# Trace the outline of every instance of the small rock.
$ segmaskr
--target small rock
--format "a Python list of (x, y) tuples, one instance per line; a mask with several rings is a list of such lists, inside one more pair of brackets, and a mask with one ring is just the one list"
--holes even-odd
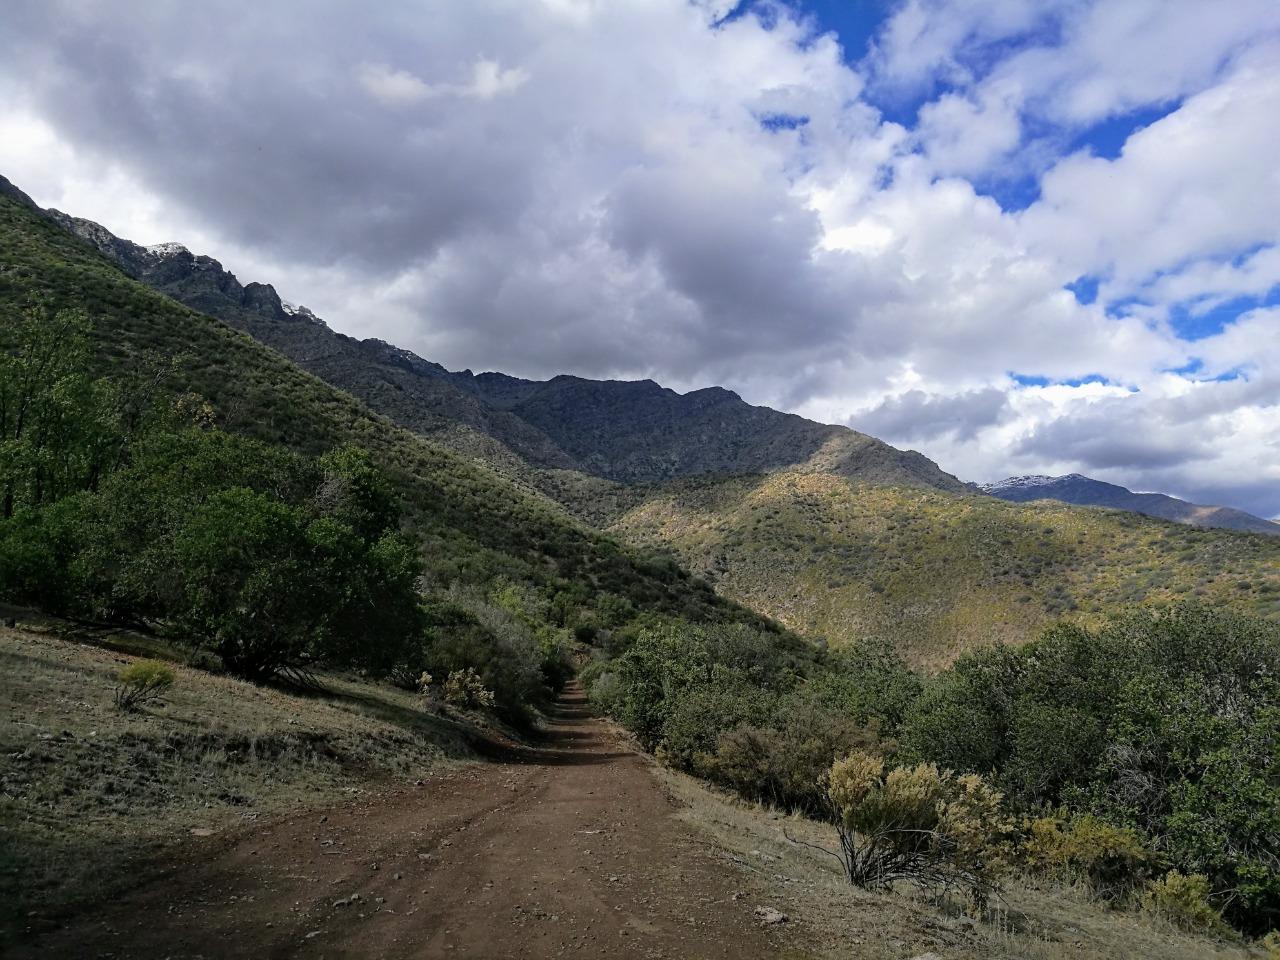
[(755, 910), (755, 918), (763, 925), (776, 925), (785, 923), (789, 921), (789, 917), (772, 907), (757, 907)]
[(207, 837), (213, 835), (214, 831), (209, 828), (193, 828), (191, 831), (191, 835), (197, 837)]
[(941, 956), (933, 952), (928, 952), (917, 956), (911, 959), (914, 960), (944, 960)]

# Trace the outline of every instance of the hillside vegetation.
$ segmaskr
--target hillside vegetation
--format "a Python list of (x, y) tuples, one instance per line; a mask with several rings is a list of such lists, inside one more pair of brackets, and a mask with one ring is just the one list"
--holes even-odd
[[(1058, 616), (1093, 624), (1107, 612), (1190, 597), (1272, 617), (1280, 608), (1280, 545), (1224, 534), (1191, 535), (1128, 514), (1070, 510), (1049, 501), (1011, 508), (962, 484), (917, 453), (902, 451), (855, 432), (748, 405), (731, 392), (714, 387), (681, 395), (651, 382), (592, 381), (563, 375), (541, 383), (495, 374), (456, 373), (379, 340), (359, 341), (336, 333), (304, 309), (286, 306), (268, 284), (242, 284), (216, 261), (179, 248), (153, 252), (114, 236), (97, 224), (52, 211), (46, 217), (97, 248), (133, 277), (266, 343), (408, 430), (431, 439), (431, 458), (461, 455), (400, 477), (411, 517), (422, 498), (415, 477), (442, 470), (467, 490), (469, 515), (451, 524), (471, 536), (492, 536), (502, 520), (491, 508), (511, 484), (522, 490), (533, 517), (568, 514), (627, 543), (667, 551), (716, 586), (717, 593), (808, 636), (841, 643), (861, 637), (889, 638), (916, 663), (935, 667), (986, 641), (1024, 642)], [(275, 396), (217, 398), (214, 407), (256, 415), (232, 428), (260, 435), (265, 424), (289, 425), (286, 442), (324, 452)], [(547, 551), (567, 579), (578, 580), (595, 547), (582, 543)], [(362, 421), (340, 439), (363, 446), (386, 444)], [(203, 395), (226, 392), (217, 365), (190, 388)], [(709, 599), (695, 590), (663, 604), (667, 612)], [(504, 556), (528, 554), (528, 545), (481, 542)], [(442, 538), (436, 555), (465, 556), (471, 549)], [(405, 458), (406, 433), (394, 430), (396, 453), (385, 464)], [(508, 575), (522, 580), (546, 571), (537, 563)], [(211, 345), (196, 338), (190, 354), (205, 358)], [(649, 607), (655, 595), (646, 589), (638, 602)], [(508, 534), (529, 526), (518, 516)], [(315, 400), (297, 405), (304, 415)]]
[(1018, 874), (1083, 884), (1099, 901), (1146, 910), (1185, 928), (1222, 935), (1226, 920), (1257, 936), (1274, 929), (1280, 917), (1280, 759), (1275, 750), (1280, 738), (1280, 624), (1185, 604), (1108, 621), (1095, 631), (1061, 624), (1021, 648), (990, 647), (966, 655), (933, 678), (920, 678), (886, 646), (866, 643), (817, 659), (786, 658), (758, 636), (724, 629), (652, 630), (601, 653), (583, 675), (592, 699), (631, 729), (664, 763), (723, 784), (750, 799), (832, 823), (839, 833), (838, 857), (850, 883), (869, 890), (916, 888), (937, 898), (955, 896), (981, 916), (1009, 877)]
[(865, 485), (830, 475), (782, 473), (767, 476), (685, 481), (652, 491), (639, 504), (622, 503), (609, 529), (636, 542), (670, 547), (682, 562), (715, 584), (720, 593), (774, 618), (799, 633), (841, 645), (866, 637), (889, 639), (915, 664), (939, 667), (977, 644), (1026, 641), (1058, 618), (1096, 625), (1106, 613), (1193, 599), (1272, 618), (1280, 616), (1280, 541), (1273, 537), (1196, 529), (1125, 513), (1101, 511), (1045, 501), (1023, 506), (983, 496), (954, 496), (938, 491)]
[(564, 593), (561, 603), (572, 608), (569, 620), (591, 620), (594, 601), (607, 595), (653, 613), (708, 619), (759, 620), (716, 597), (705, 585), (691, 580), (667, 559), (642, 557), (570, 519), (553, 501), (445, 448), (391, 424), (345, 393), (326, 384), (250, 338), (125, 276), (116, 266), (21, 202), (0, 196), (0, 307), (8, 330), (36, 302), (49, 317), (67, 309), (80, 311), (90, 323), (87, 371), (111, 381), (154, 378), (158, 395), (207, 408), (209, 426), (313, 458), (350, 445), (367, 451), (403, 505), (403, 524), (418, 544), (428, 580), (444, 587), (455, 582), (490, 584), (502, 578), (529, 585), (545, 603)]

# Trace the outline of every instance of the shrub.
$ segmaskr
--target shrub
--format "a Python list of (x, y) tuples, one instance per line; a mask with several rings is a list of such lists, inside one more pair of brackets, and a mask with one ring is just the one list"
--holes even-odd
[(697, 772), (714, 752), (721, 732), (745, 723), (762, 723), (768, 716), (771, 704), (767, 694), (745, 680), (739, 673), (717, 664), (711, 669), (709, 677), (704, 681), (690, 684), (673, 700), (662, 724), (661, 739), (656, 754), (661, 762), (677, 768)]
[(1057, 817), (1036, 818), (1027, 824), (1027, 837), (1022, 846), (1023, 863), (1030, 869), (1063, 877), (1080, 877), (1087, 881), (1096, 894), (1108, 900), (1118, 900), (1130, 894), (1145, 879), (1152, 858), (1133, 829), (1115, 826), (1091, 816), (1085, 815), (1065, 823)]
[(488, 709), (493, 707), (495, 700), (493, 692), (485, 688), (481, 677), (474, 668), (469, 667), (462, 670), (456, 670), (450, 673), (444, 685), (444, 700), (451, 706), (466, 709)]
[(779, 701), (767, 726), (742, 724), (720, 734), (714, 752), (697, 771), (751, 799), (810, 815), (823, 816), (827, 809), (822, 781), (835, 759), (858, 749), (868, 749), (877, 742), (876, 724), (861, 724), (836, 709), (827, 708), (804, 687)]
[(121, 670), (117, 676), (117, 687), (115, 693), (115, 704), (123, 710), (131, 710), (158, 699), (172, 686), (175, 680), (174, 671), (167, 665), (157, 660), (139, 660)]
[(986, 651), (965, 657), (930, 683), (907, 713), (900, 736), (905, 757), (990, 776), (1024, 812), (1052, 805), (1094, 815), (1150, 839), (1153, 854), (1187, 874), (1202, 874), (1222, 900), (1227, 918), (1242, 930), (1261, 934), (1280, 921), (1280, 874), (1274, 854), (1274, 838), (1280, 831), (1280, 755), (1274, 750), (1280, 731), (1280, 626), (1190, 604), (1121, 617), (1095, 633), (1076, 627), (1055, 627), (1039, 641), (1017, 650)]
[(841, 849), (838, 856), (851, 883), (866, 888), (885, 889), (902, 880), (925, 890), (962, 889), (976, 909), (984, 908), (1007, 865), (1006, 847), (1009, 828), (1001, 807), (1002, 796), (977, 775), (956, 776), (929, 763), (886, 770), (883, 759), (860, 750), (832, 765), (827, 780), (827, 794), (836, 823)]
[(1226, 928), (1220, 912), (1209, 902), (1210, 886), (1207, 876), (1200, 874), (1186, 875), (1172, 869), (1164, 877), (1150, 883), (1141, 901), (1144, 911), (1159, 917), (1184, 930), (1211, 933), (1224, 933)]
[(603, 712), (611, 714), (616, 712), (621, 696), (621, 684), (615, 672), (605, 670), (596, 673), (587, 687), (588, 696), (591, 703)]

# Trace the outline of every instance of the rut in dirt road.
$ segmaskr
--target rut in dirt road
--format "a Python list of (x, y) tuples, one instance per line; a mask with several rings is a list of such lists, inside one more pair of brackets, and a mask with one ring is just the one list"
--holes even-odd
[(786, 930), (755, 925), (752, 899), (736, 892), (745, 881), (682, 824), (642, 759), (588, 710), (581, 688), (571, 684), (553, 713), (543, 745), (507, 752), (502, 760), (472, 766), (414, 788), (264, 826), (186, 864), (18, 952), (20, 957), (207, 958), (526, 958), (577, 957), (758, 958), (778, 956)]

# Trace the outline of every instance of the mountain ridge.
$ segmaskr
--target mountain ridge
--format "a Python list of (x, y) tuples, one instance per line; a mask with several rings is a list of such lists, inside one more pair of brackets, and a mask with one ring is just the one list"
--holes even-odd
[[(974, 490), (917, 451), (902, 450), (846, 426), (815, 423), (797, 415), (749, 404), (733, 391), (716, 385), (680, 394), (651, 380), (595, 380), (563, 374), (538, 382), (494, 372), (454, 371), (380, 339), (359, 340), (332, 330), (308, 309), (285, 304), (271, 284), (241, 281), (212, 257), (196, 254), (177, 242), (145, 247), (115, 235), (95, 222), (50, 209), (39, 212), (115, 261), (127, 274), (190, 307), (229, 323), (411, 430), (428, 436), (445, 433), (460, 425), (495, 440), (537, 468), (574, 471), (625, 484), (650, 484), (692, 475), (753, 473), (792, 470), (830, 473), (870, 483), (929, 487), (963, 495)], [(10, 192), (38, 211), (39, 207), (10, 184)]]
[(1076, 505), (1123, 510), (1198, 527), (1211, 527), (1280, 536), (1280, 524), (1231, 507), (1200, 505), (1161, 493), (1138, 493), (1119, 485), (1097, 480), (1077, 473), (1062, 476), (1032, 475), (1015, 476), (979, 486), (984, 492), (1011, 502), (1029, 502), (1041, 499), (1049, 499)]
[(107, 255), (133, 277), (190, 307), (229, 323), (412, 431), (439, 440), (537, 488), (548, 489), (547, 471), (568, 471), (627, 486), (656, 484), (691, 476), (794, 472), (824, 473), (875, 484), (933, 488), (956, 494), (989, 495), (1019, 503), (1044, 497), (1076, 505), (1124, 510), (1188, 525), (1280, 535), (1280, 524), (1231, 507), (1200, 505), (1161, 493), (1140, 493), (1080, 475), (1011, 477), (989, 484), (964, 483), (919, 452), (899, 448), (845, 426), (825, 424), (747, 402), (732, 390), (716, 385), (680, 394), (651, 380), (595, 380), (562, 373), (546, 380), (529, 380), (498, 372), (453, 371), (379, 338), (357, 339), (333, 330), (306, 307), (284, 303), (271, 283), (242, 283), (218, 261), (174, 242), (143, 246), (117, 236), (98, 223), (40, 206), (1, 175), (0, 193), (19, 201)]
[[(642, 446), (669, 426), (672, 403), (682, 416), (696, 405), (710, 431), (723, 409), (738, 417), (741, 402), (728, 390), (693, 391), (692, 399), (643, 381), (611, 385), (567, 376), (544, 382), (467, 371), (457, 374), (380, 341), (360, 341), (332, 332), (301, 307), (286, 307), (268, 285), (242, 285), (212, 260), (176, 250), (161, 256), (135, 245), (122, 248), (142, 270), (235, 323), (194, 310), (121, 269), (119, 261), (43, 215), (0, 198), (0, 237), (10, 269), (0, 271), (0, 299), (14, 307), (52, 290), (59, 306), (86, 308), (98, 327), (102, 363), (129, 366), (145, 351), (181, 359), (176, 390), (207, 398), (232, 430), (314, 454), (355, 441), (388, 467), (447, 580), (463, 570), (507, 570), (514, 579), (588, 578), (596, 588), (712, 617), (754, 617), (836, 645), (883, 638), (917, 665), (937, 668), (977, 645), (1024, 642), (1059, 616), (1091, 624), (1128, 605), (1163, 605), (1192, 597), (1273, 618), (1280, 615), (1279, 541), (1272, 537), (1191, 528), (1132, 514), (1045, 503), (1024, 507), (987, 496), (951, 478), (958, 490), (868, 480), (867, 470), (848, 476), (822, 470), (824, 456), (847, 463), (853, 431), (839, 431), (831, 450), (823, 427), (794, 417), (819, 437), (799, 468), (731, 475), (688, 475), (664, 483), (628, 485), (572, 469), (534, 468), (492, 436), (464, 426), (452, 408), (435, 415), (411, 391), (438, 388), (439, 403), (470, 395), (477, 416), (504, 418), (566, 455), (555, 438), (511, 413), (518, 407), (533, 422), (544, 416), (566, 444), (591, 441), (590, 431), (609, 427), (608, 409), (564, 432), (552, 414), (574, 392), (638, 393), (653, 400), (650, 420), (637, 426)], [(326, 377), (355, 356), (359, 391), (382, 400), (380, 410)], [(305, 366), (248, 333), (258, 323), (309, 361)], [(791, 415), (750, 407), (769, 425), (794, 426)], [(864, 447), (873, 467), (883, 466), (883, 443)], [(670, 453), (681, 454), (702, 440), (696, 435)]]

